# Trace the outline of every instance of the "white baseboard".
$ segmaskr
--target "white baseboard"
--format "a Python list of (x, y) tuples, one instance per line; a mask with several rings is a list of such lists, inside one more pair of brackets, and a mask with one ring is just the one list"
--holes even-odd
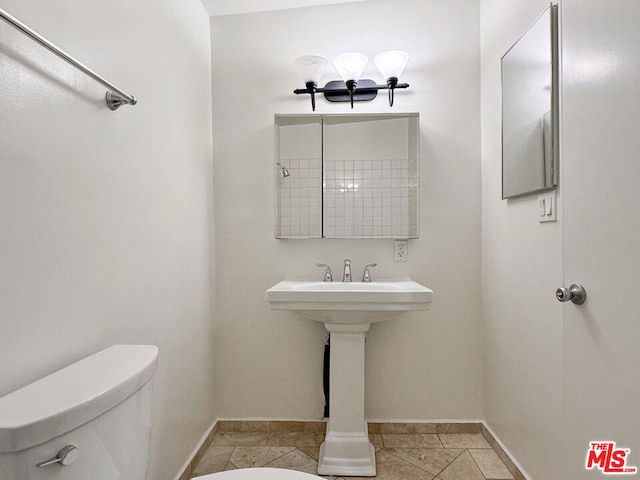
[(188, 469), (190, 472), (191, 463), (196, 456), (200, 451), (209, 438), (211, 434), (215, 428), (218, 422), (216, 419), (211, 425), (205, 432), (188, 457), (188, 458), (179, 471), (173, 480), (180, 480)]
[(482, 420), (481, 422), (486, 429), (491, 435), (496, 442), (505, 454), (516, 467), (520, 472), (526, 480), (532, 480), (532, 477), (530, 477), (522, 466), (515, 458), (500, 439), (497, 435), (486, 422), (487, 421)]

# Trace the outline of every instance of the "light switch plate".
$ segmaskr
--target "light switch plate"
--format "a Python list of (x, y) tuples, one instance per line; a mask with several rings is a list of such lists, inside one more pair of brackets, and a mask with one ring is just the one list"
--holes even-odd
[(538, 195), (538, 209), (537, 207), (539, 222), (542, 223), (549, 222), (553, 222), (557, 221), (557, 201), (556, 190), (551, 191), (543, 193)]

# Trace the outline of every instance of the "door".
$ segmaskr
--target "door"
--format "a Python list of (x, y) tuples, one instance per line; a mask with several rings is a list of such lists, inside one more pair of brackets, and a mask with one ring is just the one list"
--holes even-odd
[(595, 441), (611, 441), (628, 450), (626, 466), (640, 466), (640, 27), (640, 3), (636, 0), (563, 0), (561, 5), (562, 45), (561, 161), (564, 238), (564, 287), (576, 282), (586, 287), (587, 299), (583, 305), (565, 304), (563, 339), (565, 479), (605, 478), (601, 469), (587, 470), (585, 464), (589, 443)]

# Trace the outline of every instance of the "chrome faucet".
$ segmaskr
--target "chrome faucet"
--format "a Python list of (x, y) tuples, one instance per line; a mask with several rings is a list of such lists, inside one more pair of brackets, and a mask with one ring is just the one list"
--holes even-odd
[(333, 282), (332, 274), (331, 269), (329, 265), (320, 263), (316, 263), (316, 266), (321, 267), (326, 267), (326, 269), (324, 273), (323, 281), (326, 282)]
[(369, 283), (373, 280), (372, 279), (370, 273), (369, 268), (377, 266), (377, 263), (367, 264), (364, 270), (362, 281), (362, 282)]
[(345, 259), (344, 263), (343, 278), (343, 282), (350, 282), (352, 281), (351, 276), (351, 260), (349, 259)]

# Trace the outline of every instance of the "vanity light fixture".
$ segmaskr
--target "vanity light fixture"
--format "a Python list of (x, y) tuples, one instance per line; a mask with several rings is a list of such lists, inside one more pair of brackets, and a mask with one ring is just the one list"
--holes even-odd
[(349, 93), (349, 97), (351, 108), (353, 108), (354, 94), (363, 71), (368, 62), (368, 57), (362, 53), (354, 52), (348, 52), (337, 56), (333, 60), (333, 64), (344, 82)]
[(374, 62), (381, 74), (386, 80), (388, 89), (389, 101), (389, 105), (393, 107), (394, 95), (394, 91), (398, 86), (398, 79), (404, 70), (408, 61), (410, 56), (407, 52), (399, 50), (390, 50), (379, 54), (374, 58)]
[(409, 53), (399, 50), (391, 50), (379, 54), (373, 60), (386, 82), (386, 85), (379, 85), (374, 80), (360, 78), (368, 62), (368, 58), (363, 53), (350, 52), (339, 55), (332, 62), (342, 79), (328, 82), (323, 88), (318, 88), (318, 83), (328, 63), (326, 59), (317, 55), (299, 57), (293, 62), (301, 76), (306, 88), (293, 90), (295, 94), (311, 94), (312, 111), (315, 111), (315, 93), (323, 93), (328, 102), (350, 102), (352, 109), (354, 102), (373, 100), (377, 96), (378, 90), (388, 90), (389, 105), (393, 106), (395, 88), (409, 88), (408, 83), (398, 83), (398, 79), (402, 73), (409, 59)]
[(317, 85), (327, 65), (327, 61), (324, 57), (312, 55), (297, 58), (293, 63), (298, 70), (306, 87), (301, 93), (309, 93), (311, 97), (312, 108), (315, 112), (315, 94), (317, 90)]

